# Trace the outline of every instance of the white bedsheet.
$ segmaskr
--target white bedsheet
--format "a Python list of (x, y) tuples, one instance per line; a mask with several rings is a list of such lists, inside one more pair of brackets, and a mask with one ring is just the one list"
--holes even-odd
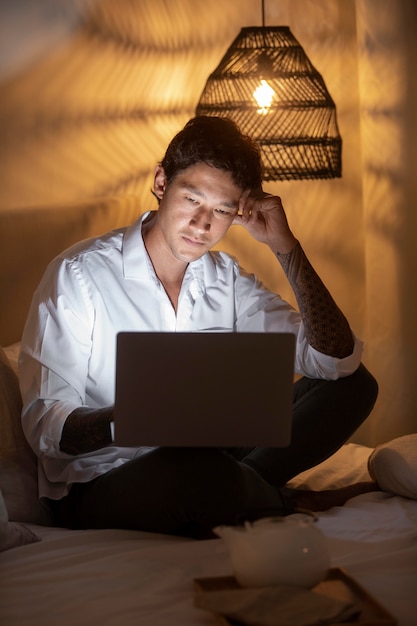
[(375, 492), (353, 498), (343, 507), (338, 507), (320, 515), (319, 526), (328, 538), (332, 559), (332, 565), (342, 567), (353, 577), (391, 613), (398, 621), (399, 626), (417, 626), (417, 501)]
[[(230, 575), (232, 571), (226, 547), (221, 539), (197, 541), (140, 532), (115, 530), (79, 531), (30, 526), (43, 540), (39, 542), (0, 553), (0, 625), (5, 626), (91, 626), (97, 624), (101, 626), (214, 626), (217, 622), (214, 615), (193, 607), (192, 580), (196, 577)], [(320, 514), (318, 524), (328, 538), (333, 567), (343, 567), (397, 619), (399, 626), (417, 626), (417, 501), (378, 492), (372, 492), (353, 498), (343, 507), (337, 507)], [(366, 479), (366, 450), (349, 446), (338, 460), (341, 470), (348, 471), (349, 461), (356, 480)], [(332, 484), (340, 479), (327, 463), (313, 471), (314, 487)]]

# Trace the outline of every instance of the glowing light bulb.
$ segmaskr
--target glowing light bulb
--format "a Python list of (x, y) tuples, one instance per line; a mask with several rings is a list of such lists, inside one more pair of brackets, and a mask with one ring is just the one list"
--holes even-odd
[(276, 95), (274, 91), (267, 82), (266, 80), (262, 79), (259, 85), (254, 92), (253, 95), (259, 107), (257, 112), (264, 115), (268, 113), (274, 96)]

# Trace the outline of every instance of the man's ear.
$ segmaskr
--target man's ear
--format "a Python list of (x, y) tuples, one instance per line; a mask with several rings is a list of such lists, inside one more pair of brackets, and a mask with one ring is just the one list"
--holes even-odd
[(158, 165), (155, 170), (154, 183), (154, 188), (153, 190), (156, 197), (161, 200), (164, 194), (166, 187), (166, 177), (165, 172), (162, 166)]

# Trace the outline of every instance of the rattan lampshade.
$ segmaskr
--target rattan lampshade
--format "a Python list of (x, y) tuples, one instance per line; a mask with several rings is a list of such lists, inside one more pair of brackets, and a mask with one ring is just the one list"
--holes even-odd
[[(265, 171), (264, 180), (320, 179), (341, 177), (341, 139), (338, 129), (335, 105), (327, 90), (323, 79), (309, 60), (303, 49), (287, 27), (243, 27), (240, 32), (213, 73), (209, 76), (197, 107), (196, 114), (229, 117), (237, 123), (243, 132), (255, 139), (261, 148)], [(266, 91), (267, 101), (260, 105), (253, 95), (260, 86)]]

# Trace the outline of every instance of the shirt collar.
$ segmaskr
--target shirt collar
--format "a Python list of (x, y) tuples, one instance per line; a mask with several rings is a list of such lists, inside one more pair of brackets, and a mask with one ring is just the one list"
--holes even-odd
[(212, 255), (209, 251), (199, 259), (189, 264), (185, 277), (192, 276), (194, 283), (194, 287), (192, 291), (196, 290), (195, 295), (199, 294), (203, 294), (208, 286), (216, 282), (218, 278), (217, 273), (217, 269)]
[(142, 224), (150, 212), (148, 211), (141, 216), (127, 228), (124, 234), (122, 246), (122, 253), (124, 277), (128, 279), (145, 280), (155, 280), (155, 274), (149, 257), (146, 250), (142, 236)]
[[(157, 280), (151, 261), (145, 247), (142, 235), (142, 224), (151, 212), (148, 211), (141, 216), (131, 225), (126, 230), (123, 237), (122, 252), (124, 276), (128, 279), (145, 280)], [(199, 259), (190, 263), (186, 272), (186, 280), (191, 278), (195, 281), (197, 289), (200, 293), (204, 293), (207, 286), (217, 281), (217, 272), (215, 262), (212, 253), (206, 253)]]

